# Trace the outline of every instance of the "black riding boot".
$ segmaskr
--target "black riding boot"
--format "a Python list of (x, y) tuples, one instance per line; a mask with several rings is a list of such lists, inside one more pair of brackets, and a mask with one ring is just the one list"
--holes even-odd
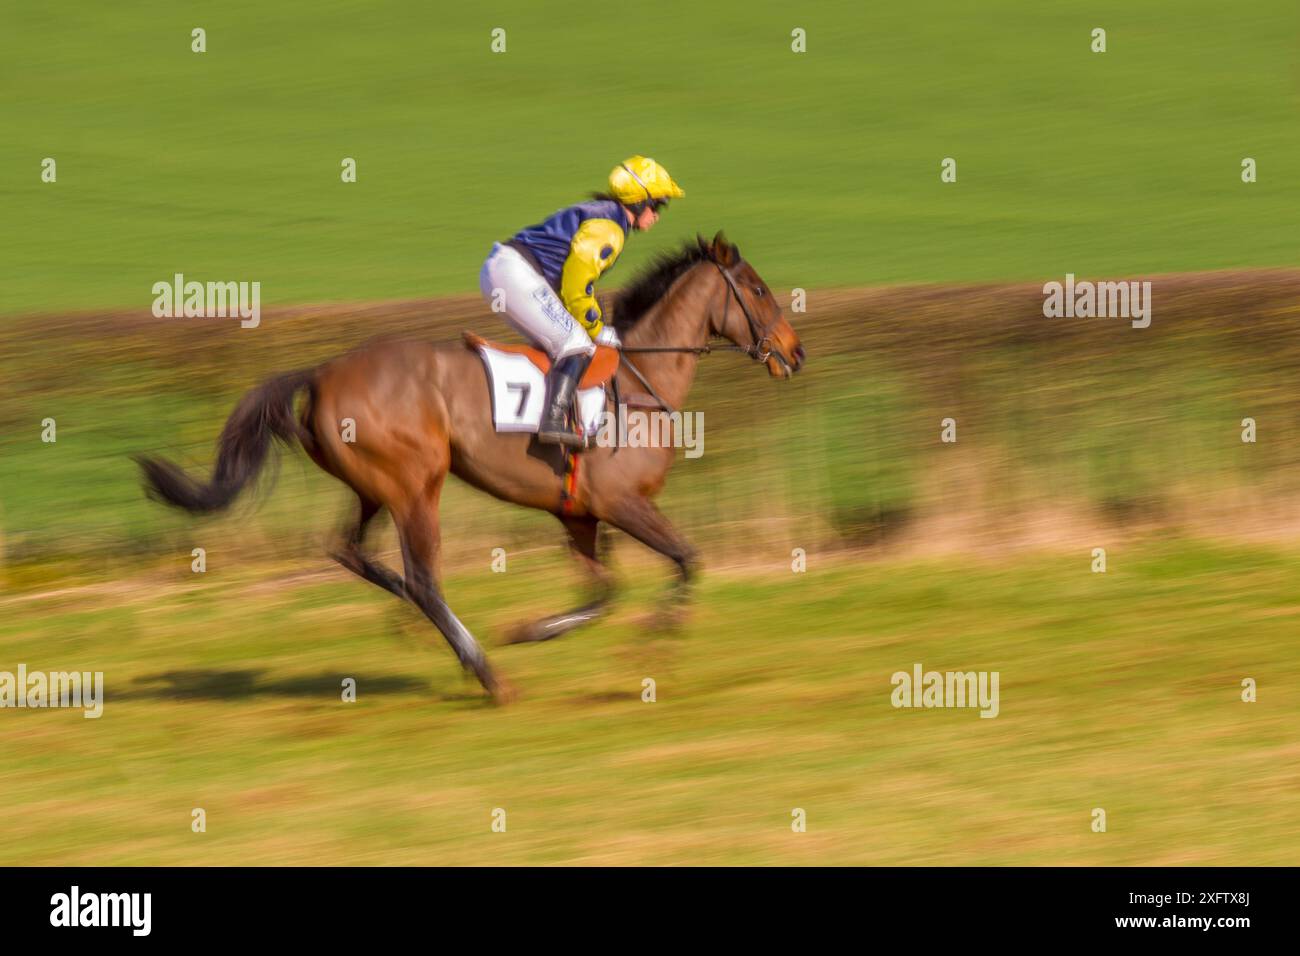
[(585, 444), (584, 438), (568, 425), (568, 415), (577, 386), (592, 357), (585, 354), (576, 354), (561, 359), (555, 362), (547, 376), (547, 399), (538, 433), (539, 442), (581, 447)]

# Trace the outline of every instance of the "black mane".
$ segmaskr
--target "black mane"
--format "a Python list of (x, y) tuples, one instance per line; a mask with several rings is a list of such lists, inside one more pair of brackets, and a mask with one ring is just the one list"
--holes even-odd
[(707, 241), (700, 237), (694, 242), (689, 242), (676, 252), (660, 255), (627, 287), (616, 292), (613, 299), (613, 324), (617, 330), (627, 329), (641, 318), (668, 290), (683, 273), (696, 264), (703, 261), (713, 261), (712, 251)]

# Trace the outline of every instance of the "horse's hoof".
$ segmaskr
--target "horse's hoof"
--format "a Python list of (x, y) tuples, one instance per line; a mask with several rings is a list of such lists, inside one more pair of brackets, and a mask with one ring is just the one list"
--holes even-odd
[(518, 698), (518, 692), (511, 683), (502, 678), (494, 678), (487, 687), (496, 705), (505, 706), (514, 703)]
[(533, 643), (544, 639), (544, 635), (537, 622), (525, 622), (510, 629), (501, 641), (501, 645), (505, 646), (526, 643)]

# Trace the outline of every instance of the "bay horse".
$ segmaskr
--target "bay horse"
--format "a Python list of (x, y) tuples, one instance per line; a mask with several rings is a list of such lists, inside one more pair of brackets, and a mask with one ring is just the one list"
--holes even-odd
[[(137, 458), (149, 496), (198, 515), (225, 509), (263, 466), (272, 440), (300, 444), (318, 466), (350, 487), (359, 498), (359, 517), (331, 556), (351, 572), (417, 606), (444, 635), (460, 661), (499, 703), (514, 696), (507, 682), (495, 674), (478, 642), (450, 609), (439, 588), (439, 499), (448, 472), (501, 500), (555, 513), (568, 532), (571, 550), (594, 579), (598, 590), (590, 604), (518, 628), (512, 642), (548, 640), (599, 617), (613, 595), (612, 577), (597, 555), (600, 522), (621, 530), (677, 564), (679, 601), (692, 577), (693, 550), (651, 501), (663, 485), (676, 453), (673, 447), (595, 447), (583, 452), (576, 482), (566, 491), (566, 449), (537, 443), (535, 434), (495, 432), (485, 368), (478, 354), (461, 344), (382, 340), (367, 344), (316, 367), (276, 375), (243, 396), (223, 428), (211, 479), (197, 482), (172, 462), (156, 458)], [(613, 311), (625, 353), (614, 377), (614, 395), (648, 391), (665, 410), (681, 409), (701, 355), (713, 350), (709, 339), (719, 336), (767, 367), (772, 378), (790, 377), (806, 360), (799, 338), (761, 278), (720, 231), (711, 242), (700, 237), (675, 255), (662, 258), (616, 298)], [(366, 528), (381, 508), (390, 512), (400, 539), (404, 578), (374, 559), (364, 548)], [(346, 417), (355, 423), (352, 441), (344, 441), (340, 425)], [(295, 418), (295, 398), (303, 390), (307, 399)]]

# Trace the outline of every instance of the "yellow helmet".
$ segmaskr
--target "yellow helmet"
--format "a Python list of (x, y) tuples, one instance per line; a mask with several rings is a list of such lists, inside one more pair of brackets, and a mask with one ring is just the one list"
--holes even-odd
[(613, 196), (626, 205), (632, 205), (648, 200), (663, 200), (685, 196), (684, 191), (675, 183), (666, 169), (652, 159), (638, 155), (631, 157), (612, 170), (609, 177), (609, 188)]

